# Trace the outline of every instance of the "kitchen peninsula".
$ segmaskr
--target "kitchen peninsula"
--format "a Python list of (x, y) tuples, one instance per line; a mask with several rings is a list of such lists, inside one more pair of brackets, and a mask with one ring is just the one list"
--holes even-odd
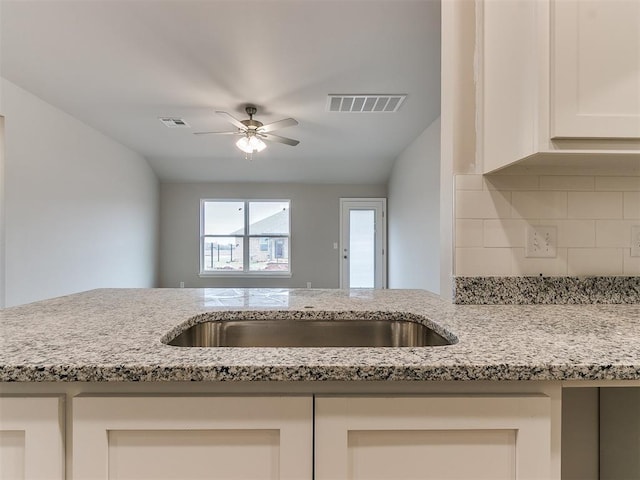
[[(69, 478), (107, 478), (145, 478), (141, 473), (174, 443), (193, 446), (193, 453), (219, 441), (214, 432), (252, 433), (252, 438), (234, 438), (218, 460), (234, 470), (248, 450), (262, 459), (255, 464), (262, 473), (269, 463), (272, 474), (256, 477), (248, 470), (245, 478), (312, 478), (347, 478), (346, 471), (357, 471), (362, 479), (394, 462), (384, 456), (385, 446), (392, 445), (398, 462), (417, 451), (398, 449), (398, 444), (435, 445), (443, 441), (448, 448), (431, 454), (453, 461), (460, 454), (471, 455), (454, 478), (462, 478), (482, 466), (495, 478), (560, 478), (560, 437), (562, 389), (578, 385), (640, 385), (640, 305), (451, 305), (424, 291), (384, 290), (226, 289), (101, 289), (2, 310), (0, 340), (1, 427), (5, 430), (58, 429), (59, 449), (48, 447), (52, 467), (60, 479), (65, 467)], [(411, 316), (452, 342), (449, 346), (412, 347), (294, 348), (195, 348), (170, 346), (166, 343), (191, 324), (231, 316), (243, 319), (265, 318), (264, 312), (278, 312), (279, 318), (352, 318), (390, 313)], [(403, 472), (393, 471), (394, 478), (412, 478), (415, 460)], [(139, 457), (142, 451), (156, 451), (156, 457)], [(167, 462), (157, 460), (158, 469), (167, 471)], [(203, 461), (193, 467), (192, 478), (197, 476)], [(37, 421), (49, 408), (50, 418)]]
[[(100, 289), (2, 310), (2, 328), (0, 356), (0, 382), (143, 382), (166, 381), (319, 381), (550, 380), (640, 380), (640, 305), (567, 305), (491, 306), (451, 305), (424, 291), (388, 290), (207, 289)], [(441, 333), (457, 342), (447, 347), (318, 349), (298, 348), (205, 349), (171, 347), (161, 341), (194, 323), (194, 316), (203, 321), (221, 311), (303, 311), (309, 317), (330, 311), (403, 312), (422, 316)]]

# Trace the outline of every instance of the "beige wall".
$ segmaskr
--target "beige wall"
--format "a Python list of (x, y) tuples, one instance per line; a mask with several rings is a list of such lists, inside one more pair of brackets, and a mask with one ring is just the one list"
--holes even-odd
[(4, 191), (5, 181), (4, 136), (4, 117), (0, 115), (0, 308), (4, 308), (5, 304), (5, 250), (6, 246), (5, 227), (5, 196)]
[[(460, 175), (456, 176), (456, 254), (455, 271), (458, 276), (494, 275), (517, 276), (542, 274), (546, 276), (619, 275), (640, 275), (640, 257), (631, 257), (631, 225), (640, 225), (640, 176), (568, 175), (539, 174), (535, 175)], [(526, 226), (537, 225), (556, 225), (558, 249), (556, 258), (525, 258)]]
[(440, 271), (440, 293), (443, 298), (451, 299), (455, 257), (454, 242), (454, 191), (453, 178), (456, 173), (465, 174), (476, 173), (480, 171), (475, 162), (475, 75), (474, 71), (475, 37), (475, 1), (457, 1), (455, 2), (442, 2), (441, 115), (441, 139), (440, 144), (441, 154), (440, 177)]
[[(562, 459), (561, 463), (562, 475), (562, 480), (600, 480), (599, 471), (599, 433), (599, 403), (600, 389), (596, 387), (571, 387), (562, 389), (562, 422), (561, 426), (562, 436), (561, 445)], [(606, 389), (626, 392), (629, 388)]]
[[(339, 242), (339, 198), (344, 197), (386, 197), (386, 185), (321, 185), (299, 184), (200, 184), (168, 183), (161, 185), (160, 282), (161, 287), (178, 287), (181, 281), (185, 282), (185, 287), (305, 287), (309, 281), (313, 288), (339, 288), (339, 250), (333, 248), (334, 242)], [(201, 198), (270, 199), (291, 199), (291, 256), (292, 278), (243, 278), (199, 277), (199, 210)]]
[(638, 415), (638, 407), (640, 403), (640, 388), (636, 387), (626, 388), (604, 387), (599, 389), (600, 411), (599, 425), (600, 441), (600, 449), (599, 480), (623, 480), (640, 478), (640, 457), (638, 453), (640, 446), (640, 415)]

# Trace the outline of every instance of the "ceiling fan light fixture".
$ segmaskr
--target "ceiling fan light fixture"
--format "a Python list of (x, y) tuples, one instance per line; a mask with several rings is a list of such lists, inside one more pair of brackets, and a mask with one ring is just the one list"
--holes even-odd
[(263, 151), (266, 147), (266, 144), (259, 138), (255, 136), (254, 136), (250, 138), (249, 143), (255, 151), (259, 152)]
[(266, 148), (266, 144), (259, 138), (254, 135), (248, 136), (249, 135), (241, 137), (236, 143), (236, 146), (242, 151), (248, 154), (256, 152), (261, 152)]
[(227, 121), (236, 127), (236, 131), (210, 132), (194, 132), (195, 135), (215, 134), (230, 135), (240, 135), (241, 137), (236, 143), (237, 148), (243, 152), (248, 156), (254, 153), (263, 151), (267, 146), (263, 140), (294, 146), (298, 145), (300, 141), (271, 133), (272, 131), (297, 125), (299, 124), (294, 118), (287, 118), (266, 124), (253, 119), (256, 109), (254, 106), (247, 106), (245, 110), (249, 116), (249, 119), (240, 121), (228, 113), (223, 111), (216, 111), (217, 114), (224, 116)]

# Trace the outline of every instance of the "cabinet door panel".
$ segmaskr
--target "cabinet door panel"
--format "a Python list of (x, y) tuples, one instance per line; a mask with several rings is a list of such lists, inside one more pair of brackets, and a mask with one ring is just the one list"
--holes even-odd
[(550, 402), (547, 396), (529, 397), (478, 397), (318, 398), (316, 402), (316, 479), (444, 479), (550, 479)]
[(21, 480), (25, 478), (25, 431), (16, 431), (6, 430), (0, 432), (0, 479), (10, 479)]
[(430, 478), (437, 479), (450, 478), (482, 480), (514, 479), (516, 434), (516, 430), (418, 430), (416, 431), (353, 431), (348, 433), (349, 465), (350, 470), (347, 478), (360, 480), (371, 479), (405, 479)]
[(553, 4), (553, 101), (554, 107), (553, 138), (640, 138), (640, 27), (640, 3), (636, 0), (555, 0)]
[(295, 397), (77, 397), (73, 404), (73, 477), (81, 480), (96, 479), (158, 480), (171, 479), (282, 479), (295, 480), (310, 479), (312, 472), (312, 398)]
[(279, 474), (279, 432), (275, 430), (226, 430), (115, 430), (108, 433), (109, 479), (137, 479), (154, 480), (194, 478), (255, 479), (277, 479)]
[(63, 433), (61, 415), (61, 401), (59, 397), (39, 397), (35, 398), (15, 397), (0, 397), (0, 480), (40, 479), (45, 480), (64, 479)]

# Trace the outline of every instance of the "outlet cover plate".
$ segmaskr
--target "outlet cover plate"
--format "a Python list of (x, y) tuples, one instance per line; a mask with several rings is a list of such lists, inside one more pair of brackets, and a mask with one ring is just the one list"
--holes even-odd
[(631, 257), (640, 257), (640, 225), (635, 225), (631, 227)]
[(526, 232), (525, 257), (530, 258), (555, 258), (557, 255), (557, 226), (528, 225)]

